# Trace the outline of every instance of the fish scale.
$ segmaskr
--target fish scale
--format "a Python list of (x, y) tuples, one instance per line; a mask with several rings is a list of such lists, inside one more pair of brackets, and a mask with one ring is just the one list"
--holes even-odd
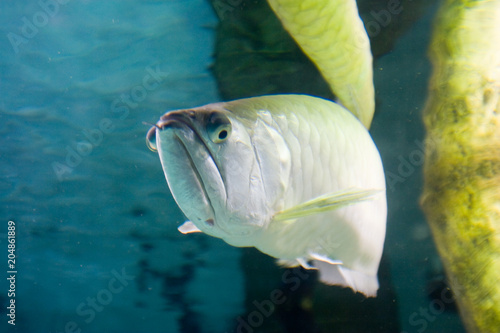
[[(335, 166), (336, 162), (333, 156), (342, 156), (343, 152), (337, 150), (344, 145), (344, 140), (340, 140), (339, 144), (330, 146), (332, 135), (327, 133), (338, 132), (336, 126), (327, 120), (328, 116), (321, 119), (323, 127), (322, 136), (318, 133), (318, 129), (311, 129), (310, 123), (320, 121), (319, 119), (315, 120), (301, 114), (300, 126), (293, 132), (293, 137), (298, 138), (297, 142), (288, 141), (292, 150), (297, 149), (297, 162), (294, 166), (294, 175), (302, 175), (301, 182), (297, 178), (293, 188), (302, 195), (295, 200), (300, 201), (317, 196), (319, 191), (321, 191), (324, 184), (331, 189), (338, 186), (337, 180), (331, 175), (337, 171), (329, 166)], [(314, 163), (318, 158), (321, 163)], [(284, 138), (290, 138), (287, 134)]]

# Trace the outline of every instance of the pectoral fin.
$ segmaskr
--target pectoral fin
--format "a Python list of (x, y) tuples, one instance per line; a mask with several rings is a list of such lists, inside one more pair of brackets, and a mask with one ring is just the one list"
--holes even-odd
[(181, 233), (185, 234), (199, 232), (203, 232), (199, 229), (198, 229), (194, 223), (190, 221), (187, 221), (177, 228)]
[(375, 195), (384, 191), (382, 190), (375, 190), (371, 189), (369, 190), (349, 189), (343, 191), (326, 194), (277, 213), (274, 216), (274, 221), (282, 221), (296, 219), (302, 217), (316, 214), (336, 209), (371, 199)]

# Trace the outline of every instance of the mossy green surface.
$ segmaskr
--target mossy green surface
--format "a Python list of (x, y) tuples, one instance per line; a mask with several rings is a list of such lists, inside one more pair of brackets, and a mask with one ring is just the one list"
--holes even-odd
[(456, 296), (464, 323), (470, 332), (497, 332), (500, 328), (500, 70), (500, 25), (498, 19), (500, 12), (500, 1), (469, 1), (449, 0), (444, 3), (437, 18), (431, 48), (431, 59), (435, 68), (430, 85), (430, 94), (424, 117), (427, 133), (426, 144), (425, 183), (422, 204), (432, 229), (437, 246), (447, 271), (448, 278)]

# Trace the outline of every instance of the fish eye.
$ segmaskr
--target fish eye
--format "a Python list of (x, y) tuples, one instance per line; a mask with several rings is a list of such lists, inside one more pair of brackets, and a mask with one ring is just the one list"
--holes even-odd
[(219, 143), (223, 142), (228, 139), (231, 133), (231, 124), (228, 118), (220, 114), (214, 113), (209, 117), (206, 129), (209, 137), (214, 143)]
[(156, 132), (157, 126), (153, 127), (148, 131), (146, 138), (146, 143), (147, 145), (150, 150), (155, 152), (157, 151), (156, 140)]

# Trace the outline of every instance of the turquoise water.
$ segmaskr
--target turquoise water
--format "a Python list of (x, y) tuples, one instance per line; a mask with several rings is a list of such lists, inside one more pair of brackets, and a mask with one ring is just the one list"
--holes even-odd
[[(289, 324), (302, 318), (290, 309), (267, 311), (258, 307), (279, 283), (280, 270), (266, 257), (255, 252), (234, 248), (219, 240), (202, 235), (180, 235), (176, 229), (184, 219), (170, 195), (157, 155), (146, 148), (145, 135), (148, 129), (166, 110), (195, 106), (221, 100), (216, 81), (210, 69), (213, 59), (216, 27), (220, 19), (208, 1), (62, 1), (0, 1), (0, 199), (0, 247), (2, 262), (0, 290), (0, 332), (296, 332), (333, 332), (340, 326), (323, 324), (321, 311), (314, 310), (303, 326)], [(430, 24), (435, 8), (429, 8), (421, 19), (397, 41), (392, 51), (381, 56), (375, 62), (375, 84), (377, 92), (377, 112), (371, 132), (381, 152), (387, 174), (389, 211), (383, 284), (390, 290), (386, 305), (392, 326), (384, 331), (411, 332), (464, 332), (456, 311), (438, 309), (440, 298), (428, 297), (427, 286), (441, 271), (428, 227), (417, 203), (421, 190), (421, 144), (423, 137), (421, 114), (424, 105), (429, 68), (426, 56)], [(8, 296), (7, 238), (8, 221), (14, 221), (16, 230), (15, 297)], [(328, 299), (319, 301), (323, 308), (339, 313), (343, 303), (353, 303), (348, 299), (335, 299), (336, 310)], [(228, 1), (225, 14), (244, 9), (240, 1)], [(15, 299), (15, 325), (9, 324), (8, 309), (10, 299)], [(375, 315), (367, 310), (358, 317), (373, 323)], [(380, 325), (364, 331), (383, 332)]]

